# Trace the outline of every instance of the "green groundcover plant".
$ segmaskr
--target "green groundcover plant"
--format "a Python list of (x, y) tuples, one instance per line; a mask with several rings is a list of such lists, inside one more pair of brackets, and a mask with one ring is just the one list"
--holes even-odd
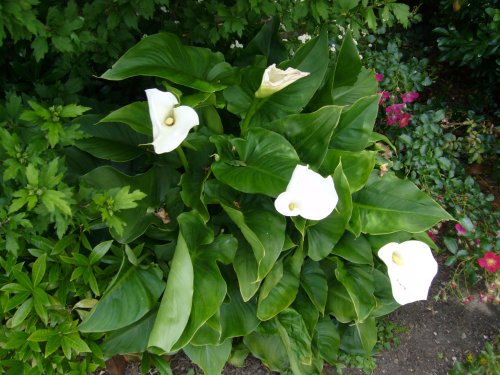
[[(241, 363), (249, 351), (273, 370), (298, 374), (320, 374), (325, 361), (334, 364), (340, 349), (348, 353), (370, 354), (377, 341), (376, 319), (404, 304), (427, 298), (428, 289), (437, 269), (426, 230), (452, 217), (411, 182), (380, 171), (380, 148), (376, 143), (387, 139), (373, 131), (380, 99), (373, 71), (363, 68), (353, 38), (347, 32), (335, 61), (330, 61), (329, 41), (326, 29), (302, 46), (288, 61), (277, 57), (285, 54), (276, 37), (276, 23), (268, 23), (245, 48), (240, 64), (230, 65), (222, 54), (198, 47), (184, 46), (177, 36), (165, 32), (146, 37), (124, 54), (101, 78), (113, 81), (142, 76), (155, 77), (155, 86), (137, 94), (147, 100), (131, 103), (96, 121), (94, 116), (79, 117), (87, 137), (76, 140), (72, 163), (86, 164), (78, 178), (82, 188), (103, 192), (91, 195), (100, 219), (80, 226), (90, 241), (88, 258), (75, 254), (62, 260), (79, 266), (78, 278), (100, 264), (99, 290), (92, 289), (83, 297), (70, 301), (81, 318), (77, 328), (69, 322), (62, 345), (79, 352), (101, 352), (105, 359), (117, 354), (136, 354), (142, 357), (145, 370), (151, 362), (168, 373), (165, 355), (182, 350), (208, 374), (219, 374), (226, 362)], [(45, 272), (46, 259), (58, 259), (57, 250), (49, 250), (32, 264), (33, 279), (11, 284), (6, 290), (14, 294), (25, 288), (25, 296), (38, 289)], [(31, 331), (27, 341), (45, 348), (46, 357), (61, 335), (50, 328), (59, 323), (45, 316)], [(8, 323), (18, 314), (4, 316)]]

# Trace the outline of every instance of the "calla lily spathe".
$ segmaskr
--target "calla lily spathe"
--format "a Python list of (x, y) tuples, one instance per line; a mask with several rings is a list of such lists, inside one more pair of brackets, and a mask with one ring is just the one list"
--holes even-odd
[(320, 220), (326, 218), (333, 211), (337, 204), (338, 200), (338, 196), (335, 189), (333, 180), (331, 176), (324, 178), (319, 174), (309, 169), (308, 166), (297, 165), (294, 170), (285, 192), (281, 193), (274, 202), (276, 210), (284, 216), (295, 216), (299, 215), (306, 219), (315, 220)]
[(290, 67), (284, 70), (278, 68), (277, 69), (275, 63), (267, 68), (264, 72), (261, 84), (255, 95), (258, 98), (265, 98), (286, 87), (293, 83), (299, 79), (309, 75), (309, 72), (304, 72)]
[(159, 154), (169, 152), (177, 148), (184, 140), (187, 136), (191, 128), (199, 124), (199, 116), (193, 108), (186, 106), (178, 106), (178, 102), (175, 96), (171, 93), (161, 91), (157, 89), (149, 89), (145, 90), (147, 97), (150, 116), (153, 128), (153, 144), (155, 152)]
[(394, 242), (386, 244), (378, 252), (378, 256), (387, 265), (388, 273), (391, 282), (393, 297), (400, 305), (406, 304), (420, 300), (426, 300), (431, 283), (438, 270), (438, 266), (428, 245), (420, 241), (411, 240), (399, 244)]

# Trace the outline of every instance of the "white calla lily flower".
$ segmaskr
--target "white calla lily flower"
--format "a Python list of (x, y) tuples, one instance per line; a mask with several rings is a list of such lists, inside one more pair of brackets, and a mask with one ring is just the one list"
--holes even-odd
[(393, 297), (400, 305), (406, 304), (420, 300), (426, 300), (431, 283), (437, 272), (438, 266), (428, 245), (420, 241), (411, 240), (399, 244), (394, 242), (384, 245), (378, 252), (378, 256), (387, 265), (389, 278), (391, 282)]
[(265, 98), (286, 87), (293, 83), (299, 79), (309, 75), (309, 72), (304, 72), (290, 67), (284, 70), (278, 68), (277, 69), (275, 63), (267, 68), (264, 72), (261, 84), (255, 95), (258, 98)]
[(169, 152), (177, 148), (184, 140), (187, 136), (191, 128), (199, 124), (199, 116), (193, 108), (186, 106), (178, 106), (178, 102), (175, 96), (171, 93), (161, 91), (157, 89), (149, 89), (145, 90), (147, 97), (150, 116), (153, 128), (153, 144), (155, 152), (158, 154)]
[(308, 166), (297, 165), (294, 170), (291, 178), (285, 192), (281, 193), (276, 199), (274, 203), (276, 210), (284, 216), (295, 216), (299, 215), (306, 219), (313, 220), (320, 220), (329, 216), (336, 206), (338, 201), (338, 196), (335, 189), (333, 180), (331, 176), (324, 178), (319, 174), (309, 169)]

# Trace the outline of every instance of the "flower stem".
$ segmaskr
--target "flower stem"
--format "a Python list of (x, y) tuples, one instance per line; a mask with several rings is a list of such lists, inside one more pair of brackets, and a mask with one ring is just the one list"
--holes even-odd
[(261, 99), (254, 97), (245, 117), (241, 126), (241, 135), (244, 136), (248, 131), (250, 121), (255, 114), (258, 110), (264, 103), (267, 99), (268, 98), (262, 99)]
[(177, 152), (182, 164), (183, 164), (185, 171), (189, 171), (190, 170), (189, 166), (188, 161), (184, 152), (181, 146), (180, 146), (176, 148)]

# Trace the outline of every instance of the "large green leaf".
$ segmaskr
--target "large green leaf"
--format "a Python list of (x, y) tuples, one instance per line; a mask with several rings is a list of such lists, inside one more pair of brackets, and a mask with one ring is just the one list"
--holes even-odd
[[(284, 69), (291, 67), (311, 74), (306, 77), (302, 78), (280, 91), (258, 102), (258, 110), (251, 119), (250, 126), (257, 126), (294, 113), (299, 113), (308, 103), (322, 82), (328, 65), (328, 41), (326, 29), (321, 34), (301, 47), (290, 61), (283, 62), (277, 67)], [(256, 101), (254, 94), (260, 86), (264, 69), (250, 69), (243, 71), (242, 85), (229, 87), (223, 92), (228, 104), (228, 109), (234, 113), (241, 115), (247, 112), (252, 103)]]
[(238, 59), (238, 65), (248, 65), (254, 60), (256, 55), (262, 55), (266, 57), (269, 64), (274, 63), (278, 63), (288, 58), (288, 54), (287, 50), (283, 44), (278, 32), (280, 24), (278, 17), (273, 17), (269, 22), (265, 23), (259, 32), (255, 36), (246, 46)]
[(333, 134), (331, 144), (331, 148), (340, 150), (353, 151), (361, 151), (365, 149), (369, 142), (377, 116), (379, 97), (377, 94), (372, 96), (364, 97), (358, 100), (348, 109), (342, 113), (338, 125)]
[[(185, 346), (192, 338), (204, 323), (218, 311), (225, 298), (227, 288), (226, 283), (219, 270), (216, 261), (219, 256), (217, 252), (235, 253), (237, 245), (236, 239), (232, 236), (224, 235), (218, 237), (214, 242), (191, 252), (191, 256), (193, 261), (194, 279), (194, 288), (192, 308), (190, 317), (185, 329), (179, 341), (175, 344), (174, 349), (179, 349)], [(228, 247), (224, 252), (220, 247)]]
[(325, 84), (317, 93), (313, 101), (313, 105), (318, 108), (326, 105), (330, 105), (334, 104), (333, 90), (344, 86), (351, 87), (354, 85), (361, 70), (362, 64), (355, 44), (350, 31), (348, 31), (344, 37), (337, 59), (333, 68), (329, 69), (327, 82)]
[(222, 330), (221, 339), (244, 336), (250, 333), (258, 326), (260, 322), (256, 316), (257, 308), (255, 300), (244, 302), (238, 288), (237, 281), (232, 278), (228, 281), (228, 299), (227, 303), (223, 303), (220, 309), (220, 322)]
[(260, 287), (261, 281), (256, 281), (258, 278), (258, 265), (251, 247), (242, 239), (243, 243), (240, 241), (233, 264), (234, 269), (237, 275), (241, 295), (244, 301), (247, 302), (253, 297)]
[(148, 347), (160, 348), (164, 352), (170, 352), (174, 345), (181, 336), (187, 324), (191, 312), (194, 286), (194, 273), (188, 247), (181, 231), (179, 234), (175, 252), (168, 277), (167, 284), (152, 331), (148, 343)]
[(289, 369), (290, 365), (287, 353), (280, 336), (276, 335), (268, 335), (256, 332), (253, 332), (243, 338), (244, 344), (249, 348), (251, 353), (262, 361), (264, 365), (273, 371), (276, 371), (282, 373), (286, 373), (285, 371)]
[(224, 210), (241, 231), (246, 240), (252, 248), (257, 264), (257, 278), (253, 282), (261, 281), (269, 272), (278, 258), (283, 248), (285, 240), (285, 236), (286, 220), (284, 216), (276, 212), (271, 202), (266, 199), (252, 199), (247, 202), (241, 202), (240, 210), (222, 204)]
[(343, 170), (349, 184), (351, 193), (358, 191), (365, 185), (368, 180), (375, 165), (376, 153), (375, 151), (367, 151), (365, 150), (356, 152), (330, 149), (327, 153), (320, 169), (320, 172), (324, 175), (332, 174), (339, 163), (342, 162)]
[(373, 265), (373, 260), (372, 249), (367, 239), (362, 235), (356, 237), (351, 233), (346, 231), (340, 240), (333, 249), (332, 253), (341, 257), (347, 260), (352, 263), (357, 264), (364, 264)]
[(324, 313), (326, 303), (328, 294), (328, 286), (325, 274), (319, 263), (306, 258), (301, 270), (301, 284), (310, 299), (319, 312)]
[(352, 199), (348, 183), (342, 169), (342, 164), (339, 164), (334, 173), (333, 177), (336, 191), (339, 197), (339, 201), (334, 211), (326, 218), (307, 228), (307, 233), (306, 237), (307, 241), (308, 256), (312, 259), (317, 261), (324, 258), (330, 254), (333, 248), (343, 234), (346, 226), (351, 216), (352, 208)]
[(315, 305), (311, 303), (311, 300), (308, 296), (303, 287), (299, 288), (297, 295), (294, 301), (290, 307), (295, 310), (301, 315), (304, 322), (311, 337), (313, 337), (319, 317), (320, 313), (318, 309)]
[(375, 307), (376, 303), (374, 295), (374, 285), (371, 267), (354, 265), (345, 265), (341, 260), (337, 259), (337, 267), (335, 270), (335, 275), (338, 280), (346, 289), (353, 304), (356, 314), (356, 322), (363, 322), (370, 314)]
[(281, 260), (274, 265), (273, 269), (266, 278), (260, 290), (257, 311), (257, 315), (260, 320), (268, 320), (272, 318), (292, 304), (297, 294), (300, 282), (300, 272), (304, 259), (302, 251), (297, 250), (292, 256), (288, 256), (281, 264)]
[(289, 358), (292, 371), (296, 374), (305, 374), (306, 372), (302, 369), (303, 365), (308, 366), (312, 365), (313, 361), (313, 356), (311, 346), (311, 338), (304, 322), (300, 314), (296, 311), (288, 307), (277, 316), (276, 322), (277, 328), (286, 350)]
[(366, 186), (354, 195), (354, 207), (359, 213), (361, 229), (362, 233), (379, 234), (386, 234), (401, 231), (405, 231), (414, 233), (424, 231), (432, 227), (440, 221), (453, 219), (442, 207), (421, 191), (410, 181), (397, 178), (394, 174), (389, 173), (381, 177), (373, 174)]
[(332, 93), (334, 105), (351, 105), (357, 101), (360, 98), (367, 96), (375, 95), (378, 87), (378, 83), (375, 78), (373, 71), (368, 69), (362, 68), (357, 78), (356, 82), (352, 85), (334, 87)]
[(110, 80), (121, 80), (136, 76), (152, 76), (166, 79), (174, 83), (196, 89), (205, 92), (214, 92), (222, 89), (226, 86), (219, 81), (231, 70), (230, 64), (224, 63), (224, 56), (220, 53), (216, 53), (204, 48), (184, 46), (176, 35), (168, 33), (159, 33), (144, 38), (129, 50), (107, 71), (100, 77)]
[(328, 285), (328, 296), (325, 311), (334, 316), (339, 322), (346, 323), (353, 322), (356, 318), (356, 312), (352, 301), (345, 287), (334, 277), (329, 280)]
[(136, 267), (131, 267), (120, 275), (112, 287), (108, 290), (79, 327), (79, 330), (83, 332), (106, 332), (119, 329), (129, 325), (139, 320), (155, 306), (164, 288), (164, 284), (158, 274), (158, 270), (153, 268), (144, 269), (140, 269)]
[(128, 354), (144, 352), (147, 348), (148, 339), (156, 317), (157, 309), (154, 309), (138, 321), (128, 326), (112, 332), (107, 335), (105, 340), (102, 345), (103, 355), (108, 358), (118, 354)]
[(98, 158), (119, 162), (123, 162), (135, 159), (145, 153), (145, 148), (140, 146), (149, 142), (149, 138), (134, 131), (124, 124), (116, 123), (109, 123), (102, 125), (96, 125), (97, 117), (91, 116), (93, 119), (92, 123), (82, 124), (81, 129), (87, 134), (92, 137), (86, 138), (77, 141), (76, 146), (80, 149), (89, 153)]
[(332, 106), (325, 106), (313, 113), (292, 115), (262, 126), (284, 135), (295, 148), (302, 162), (316, 167), (320, 166), (327, 152), (330, 140), (339, 120), (342, 111), (342, 107)]
[(373, 269), (373, 276), (375, 288), (374, 294), (377, 300), (377, 304), (375, 308), (370, 315), (372, 317), (378, 317), (386, 315), (397, 309), (400, 305), (394, 300), (392, 293), (392, 289), (390, 280), (387, 275), (378, 269)]
[(228, 339), (218, 346), (211, 345), (203, 346), (196, 346), (188, 345), (183, 349), (187, 356), (195, 363), (202, 368), (205, 375), (220, 375), (225, 364), (229, 358), (232, 346), (231, 340)]
[[(147, 195), (145, 198), (137, 202), (137, 207), (113, 213), (126, 223), (125, 229), (123, 234), (119, 234), (111, 228), (110, 232), (115, 239), (121, 243), (127, 243), (132, 241), (144, 233), (151, 224), (156, 224), (161, 225), (160, 219), (155, 216), (154, 211), (150, 208), (158, 208), (164, 201), (169, 190), (178, 183), (179, 173), (168, 167), (161, 167), (155, 166), (145, 173), (134, 176), (129, 176), (109, 166), (102, 166), (91, 171), (82, 177), (82, 181), (96, 189), (105, 190), (126, 186), (130, 186), (131, 191), (138, 189)], [(173, 196), (171, 198), (179, 201), (179, 197)], [(172, 207), (176, 203), (172, 200)], [(167, 207), (167, 212), (171, 207)]]
[(145, 100), (141, 102), (135, 102), (127, 105), (114, 111), (99, 121), (102, 123), (106, 123), (110, 122), (113, 123), (117, 122), (126, 124), (138, 133), (152, 137), (152, 126), (149, 114), (148, 104)]
[(377, 341), (377, 328), (375, 318), (368, 318), (362, 323), (356, 323), (353, 325), (345, 326), (341, 326), (340, 330), (341, 344), (341, 349), (351, 354), (360, 354), (367, 355), (371, 353)]
[(213, 144), (209, 143), (208, 138), (198, 134), (194, 134), (189, 137), (189, 144), (195, 148), (193, 149), (188, 149), (186, 154), (190, 166), (189, 170), (185, 171), (181, 178), (181, 197), (185, 205), (198, 211), (202, 217), (207, 221), (209, 217), (208, 210), (202, 200), (203, 183), (207, 178), (209, 174), (206, 166), (210, 165), (211, 160), (210, 159), (214, 152)]
[(329, 316), (325, 316), (319, 320), (316, 331), (317, 337), (317, 344), (320, 356), (326, 361), (330, 364), (334, 365), (337, 361), (338, 352), (340, 347), (340, 336), (337, 328)]
[[(212, 169), (217, 179), (239, 191), (250, 193), (259, 193), (275, 197), (285, 190), (294, 169), (299, 162), (299, 158), (293, 146), (282, 136), (274, 132), (264, 129), (256, 128), (249, 131), (246, 139), (234, 138), (230, 140), (225, 136), (215, 136), (210, 138), (216, 145), (220, 160), (212, 164)], [(234, 148), (237, 154), (229, 158), (225, 156), (229, 154), (227, 150)]]

